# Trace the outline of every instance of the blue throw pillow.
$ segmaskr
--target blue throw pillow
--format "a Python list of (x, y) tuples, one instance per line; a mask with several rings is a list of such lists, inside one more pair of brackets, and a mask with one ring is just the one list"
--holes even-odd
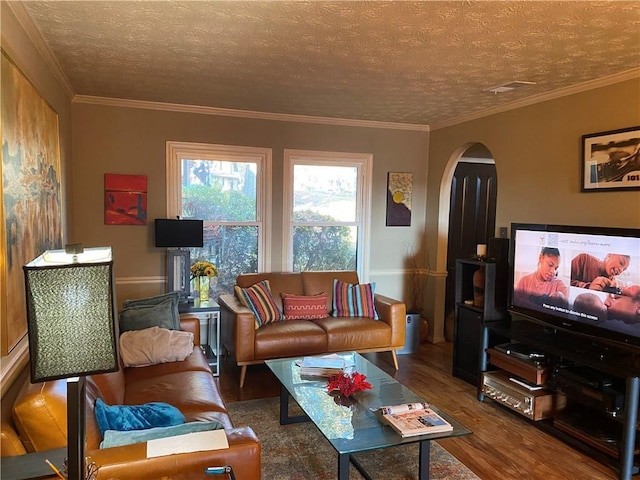
[(104, 435), (104, 439), (100, 444), (100, 448), (107, 448), (149, 441), (160, 438), (164, 438), (196, 432), (223, 429), (223, 426), (217, 421), (209, 422), (191, 422), (173, 426), (165, 427), (158, 427), (144, 430), (126, 431), (107, 430)]
[(113, 430), (125, 431), (134, 430), (139, 430), (157, 427), (166, 427), (176, 425), (184, 424), (186, 419), (182, 413), (175, 407), (169, 404), (161, 402), (154, 402), (141, 405), (108, 405), (100, 398), (96, 398), (95, 413), (97, 422), (102, 436), (104, 437), (106, 430)]
[(123, 308), (120, 312), (120, 331), (140, 330), (156, 326), (171, 330), (180, 330), (180, 318), (178, 309), (179, 299), (179, 292), (170, 293), (147, 298), (131, 300), (125, 300), (123, 303)]

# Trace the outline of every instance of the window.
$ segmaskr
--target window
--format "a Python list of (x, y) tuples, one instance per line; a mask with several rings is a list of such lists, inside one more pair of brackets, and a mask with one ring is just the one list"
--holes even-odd
[(173, 142), (167, 142), (167, 218), (195, 218), (204, 220), (204, 248), (191, 248), (191, 262), (206, 260), (214, 263), (219, 271), (218, 283), (213, 294), (232, 293), (237, 274), (262, 271), (270, 268), (268, 243), (270, 238), (268, 215), (270, 211), (270, 183), (271, 155), (270, 149)]
[(283, 256), (287, 263), (285, 267), (292, 271), (329, 270), (356, 270), (362, 279), (368, 270), (368, 225), (371, 191), (371, 171), (372, 155), (362, 154), (285, 150), (284, 181), (284, 213)]

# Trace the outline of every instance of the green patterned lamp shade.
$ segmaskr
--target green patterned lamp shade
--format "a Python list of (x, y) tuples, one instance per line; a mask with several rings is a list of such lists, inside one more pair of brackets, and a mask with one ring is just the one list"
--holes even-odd
[(63, 250), (49, 250), (23, 267), (25, 275), (28, 329), (31, 372), (31, 381), (35, 383), (42, 381), (116, 371), (118, 367), (117, 336), (115, 317), (115, 303), (112, 254), (110, 247), (86, 248), (79, 254), (68, 254)]

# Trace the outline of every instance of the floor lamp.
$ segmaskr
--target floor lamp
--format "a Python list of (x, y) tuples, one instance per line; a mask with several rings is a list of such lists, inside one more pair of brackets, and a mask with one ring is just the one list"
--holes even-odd
[(64, 250), (49, 250), (23, 267), (25, 278), (31, 383), (67, 378), (67, 421), (68, 461), (67, 467), (69, 480), (84, 480), (86, 476), (85, 446), (86, 442), (86, 410), (85, 379), (87, 375), (116, 371), (119, 367), (117, 345), (118, 334), (115, 319), (115, 301), (111, 247), (86, 248), (76, 245)]

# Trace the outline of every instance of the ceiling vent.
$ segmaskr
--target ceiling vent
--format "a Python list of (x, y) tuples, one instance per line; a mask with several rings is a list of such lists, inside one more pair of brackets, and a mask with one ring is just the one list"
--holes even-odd
[(503, 84), (484, 90), (495, 94), (502, 93), (516, 89), (524, 86), (531, 85), (535, 85), (537, 82), (519, 81), (515, 81)]

